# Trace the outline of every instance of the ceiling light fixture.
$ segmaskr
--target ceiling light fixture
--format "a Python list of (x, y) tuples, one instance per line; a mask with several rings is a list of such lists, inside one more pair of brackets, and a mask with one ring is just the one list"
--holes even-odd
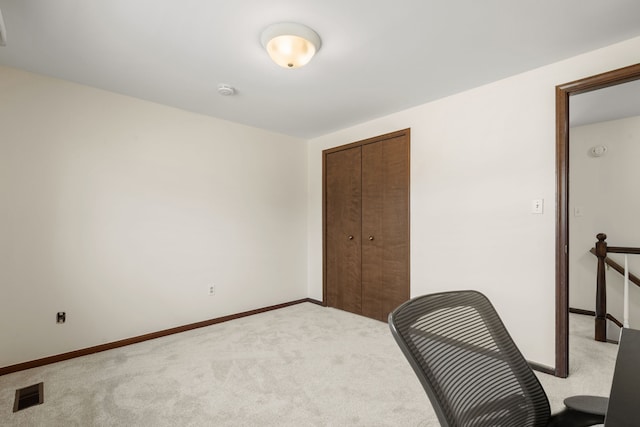
[(6, 34), (6, 28), (3, 20), (2, 13), (0, 10), (0, 46), (6, 46), (7, 37)]
[(321, 47), (321, 40), (318, 34), (310, 28), (302, 24), (286, 22), (274, 24), (266, 28), (262, 33), (261, 40), (262, 44), (274, 62), (284, 68), (296, 68), (301, 67), (307, 64)]

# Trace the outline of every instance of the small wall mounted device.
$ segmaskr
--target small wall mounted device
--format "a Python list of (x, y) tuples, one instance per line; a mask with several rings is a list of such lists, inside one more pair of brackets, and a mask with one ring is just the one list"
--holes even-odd
[(3, 18), (1, 10), (0, 11), (0, 46), (6, 46), (7, 37), (6, 33), (6, 29)]

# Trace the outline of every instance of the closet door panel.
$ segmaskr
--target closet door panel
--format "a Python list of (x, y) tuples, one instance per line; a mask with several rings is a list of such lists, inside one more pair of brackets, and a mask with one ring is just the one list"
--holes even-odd
[(409, 172), (409, 149), (408, 138), (404, 135), (363, 146), (362, 159), (362, 192), (363, 196), (362, 207), (363, 214), (362, 229), (363, 240), (362, 255), (362, 275), (363, 315), (385, 321), (390, 312), (409, 298)]
[(362, 279), (362, 315), (383, 321), (383, 259), (384, 237), (383, 228), (384, 196), (383, 192), (384, 170), (383, 143), (373, 143), (362, 146)]
[(326, 289), (327, 304), (332, 307), (360, 314), (362, 309), (361, 280), (361, 220), (362, 216), (361, 171), (361, 146), (328, 154), (325, 159), (326, 175)]
[(383, 234), (382, 263), (382, 316), (385, 321), (389, 313), (402, 303), (410, 298), (409, 278), (409, 238), (409, 208), (410, 156), (409, 137), (405, 134), (382, 142), (383, 159), (382, 172), (382, 213), (381, 217)]

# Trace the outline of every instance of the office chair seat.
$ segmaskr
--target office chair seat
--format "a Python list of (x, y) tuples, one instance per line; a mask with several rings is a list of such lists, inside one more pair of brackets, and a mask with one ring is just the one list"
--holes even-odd
[(427, 295), (415, 298), (401, 305), (389, 315), (389, 324), (393, 335), (418, 377), (430, 400), (441, 425), (445, 427), (535, 427), (558, 426), (579, 427), (596, 425), (604, 422), (604, 416), (570, 409), (552, 416), (547, 396), (537, 378), (511, 338), (493, 306), (485, 296), (475, 291), (454, 291)]

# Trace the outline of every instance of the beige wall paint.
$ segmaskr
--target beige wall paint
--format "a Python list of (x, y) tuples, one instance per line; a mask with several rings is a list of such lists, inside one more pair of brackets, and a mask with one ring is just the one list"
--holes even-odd
[[(411, 128), (412, 159), (411, 172), (411, 296), (443, 290), (471, 288), (482, 291), (492, 300), (527, 359), (549, 366), (555, 363), (555, 85), (636, 63), (640, 49), (640, 37), (622, 43), (592, 52), (315, 139), (309, 142), (309, 297), (318, 298), (322, 295), (321, 151), (325, 149), (401, 129)], [(535, 215), (530, 212), (532, 199), (545, 199), (544, 215)]]
[[(301, 140), (13, 69), (0, 67), (0, 348), (0, 367), (230, 314), (306, 297), (306, 143)], [(67, 324), (55, 325), (57, 311), (67, 312)], [(217, 295), (208, 297), (207, 286), (214, 283)]]
[[(595, 311), (595, 301), (597, 258), (588, 251), (595, 246), (597, 233), (604, 232), (607, 236), (608, 245), (615, 246), (640, 247), (640, 226), (638, 219), (640, 212), (640, 200), (637, 196), (640, 173), (637, 162), (640, 157), (640, 116), (572, 128), (570, 132), (570, 163), (571, 167), (570, 186), (570, 244), (572, 249), (570, 253), (570, 307)], [(623, 321), (623, 276), (611, 269), (606, 271), (607, 281), (607, 311), (619, 320)], [(640, 289), (631, 283), (630, 290), (630, 325), (635, 328), (640, 327)], [(640, 256), (629, 255), (629, 269), (636, 275), (640, 274)], [(603, 157), (590, 156), (590, 148), (605, 145), (608, 149)], [(611, 258), (624, 266), (624, 255), (610, 254)], [(579, 208), (579, 215), (575, 216), (575, 208)]]
[[(2, 295), (0, 299), (0, 367), (201, 320), (307, 296), (322, 298), (321, 181), (321, 150), (408, 127), (412, 128), (412, 295), (448, 289), (470, 288), (482, 290), (491, 298), (527, 359), (551, 366), (554, 362), (555, 116), (554, 85), (636, 63), (640, 37), (312, 140), (306, 145), (299, 140), (0, 66), (0, 280)], [(545, 215), (531, 215), (530, 205), (533, 198), (545, 198)], [(70, 320), (63, 326), (53, 324), (56, 311), (65, 310)], [(216, 297), (205, 296), (206, 286), (214, 281), (218, 291)]]

